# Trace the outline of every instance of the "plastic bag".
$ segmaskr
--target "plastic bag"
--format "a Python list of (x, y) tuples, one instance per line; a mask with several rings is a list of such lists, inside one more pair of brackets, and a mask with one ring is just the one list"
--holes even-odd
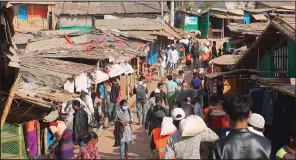
[(161, 126), (161, 134), (162, 136), (171, 134), (172, 133), (176, 130), (176, 128), (174, 124), (173, 125), (173, 121), (172, 117), (163, 117), (163, 120)]
[(92, 116), (92, 120), (89, 124), (89, 127), (94, 128), (99, 128), (100, 126), (99, 122), (98, 122), (94, 116)]
[(195, 115), (191, 115), (180, 121), (179, 127), (182, 137), (191, 136), (195, 136), (204, 131), (208, 128), (207, 127), (205, 123), (201, 117)]

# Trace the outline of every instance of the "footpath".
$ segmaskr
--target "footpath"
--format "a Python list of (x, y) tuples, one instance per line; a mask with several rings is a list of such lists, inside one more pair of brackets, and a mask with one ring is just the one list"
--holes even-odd
[[(132, 159), (150, 159), (150, 146), (151, 136), (147, 135), (145, 132), (144, 126), (140, 125), (136, 125), (138, 121), (136, 111), (135, 96), (133, 96), (128, 99), (128, 104), (131, 108), (133, 113), (134, 118), (134, 122), (132, 125), (133, 132), (134, 136), (134, 139), (129, 152), (129, 158)], [(102, 159), (118, 159), (120, 158), (119, 151), (119, 147), (113, 147), (114, 143), (114, 137), (113, 133), (114, 129), (114, 126), (104, 130), (100, 129), (97, 133), (99, 136), (99, 140), (97, 145), (100, 151), (100, 155)], [(148, 96), (155, 89), (157, 88), (157, 84), (160, 80), (157, 75), (153, 74), (153, 80), (149, 83), (147, 83), (148, 89)], [(177, 71), (181, 68), (185, 68), (185, 80), (187, 81), (193, 77), (191, 75), (192, 69), (188, 69), (183, 65), (181, 65), (177, 70)], [(75, 146), (75, 154), (77, 155), (79, 151), (79, 150), (78, 146)], [(178, 73), (174, 73), (175, 75)]]
[[(134, 139), (129, 152), (129, 158), (132, 159), (146, 159), (150, 158), (150, 150), (149, 146), (151, 138), (151, 136), (147, 135), (145, 132), (144, 126), (135, 124), (138, 122), (136, 111), (135, 98), (135, 96), (129, 98), (128, 103), (129, 107), (130, 105), (134, 116), (134, 122), (132, 125), (133, 132), (134, 136)], [(120, 158), (119, 151), (119, 147), (113, 147), (114, 143), (114, 138), (113, 133), (114, 127), (110, 127), (100, 133), (98, 145), (100, 152), (101, 158), (106, 159), (118, 159)], [(153, 90), (157, 88), (157, 85), (158, 81), (154, 80), (153, 81), (147, 84), (148, 88), (148, 92), (150, 94)]]

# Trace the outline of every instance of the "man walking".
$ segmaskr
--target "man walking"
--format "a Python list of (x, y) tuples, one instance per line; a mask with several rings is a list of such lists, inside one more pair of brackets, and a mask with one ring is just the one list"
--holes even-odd
[(72, 104), (72, 106), (75, 112), (73, 115), (74, 115), (73, 124), (73, 139), (74, 143), (78, 143), (80, 147), (83, 147), (85, 145), (84, 141), (83, 141), (88, 132), (88, 115), (86, 111), (80, 107), (80, 101), (78, 100), (74, 100)]
[(190, 51), (193, 59), (194, 68), (196, 69), (198, 67), (199, 57), (199, 46), (198, 42), (194, 42), (194, 44), (191, 49)]
[(174, 108), (174, 100), (175, 92), (178, 91), (178, 87), (177, 83), (173, 81), (173, 79), (172, 75), (168, 75), (167, 77), (168, 81), (163, 82), (166, 84), (167, 92), (167, 99), (169, 106), (169, 114)]
[(161, 98), (157, 98), (156, 101), (155, 106), (151, 107), (147, 113), (147, 116), (145, 124), (145, 132), (149, 134), (150, 135), (153, 129), (155, 129), (157, 126), (157, 120), (156, 115), (157, 111), (161, 111), (164, 112), (165, 116), (167, 116), (167, 114), (166, 107), (165, 109), (162, 105), (162, 101)]
[(112, 125), (114, 122), (116, 102), (118, 101), (118, 99), (120, 92), (120, 87), (117, 81), (117, 79), (112, 79), (111, 82), (112, 83), (110, 97), (110, 104), (108, 110), (109, 121)]
[[(163, 106), (167, 106), (168, 104), (167, 99), (167, 95), (164, 91), (164, 84), (162, 83), (158, 83), (157, 87), (160, 91), (160, 96), (162, 99), (164, 103)], [(155, 92), (157, 90), (152, 91), (149, 97), (150, 98), (154, 97), (155, 96)]]
[(170, 54), (171, 52), (171, 57), (172, 67), (172, 71), (173, 71), (177, 68), (177, 64), (179, 59), (179, 55), (177, 50), (175, 48), (174, 44), (172, 44), (171, 50)]
[(236, 94), (228, 97), (227, 98), (223, 106), (223, 108), (227, 115), (230, 119), (230, 123), (232, 130), (227, 136), (221, 139), (217, 140), (214, 144), (210, 153), (208, 159), (270, 159), (271, 151), (271, 142), (266, 138), (262, 136), (256, 134), (248, 130), (248, 120), (251, 115), (251, 110), (250, 112), (251, 104), (251, 100), (248, 96), (240, 94)]
[(138, 121), (138, 125), (144, 125), (146, 117), (147, 109), (146, 99), (148, 91), (146, 83), (142, 82), (146, 79), (144, 78), (146, 77), (142, 76), (139, 78), (139, 82), (135, 84), (134, 93), (135, 95), (136, 93), (136, 103), (137, 113)]

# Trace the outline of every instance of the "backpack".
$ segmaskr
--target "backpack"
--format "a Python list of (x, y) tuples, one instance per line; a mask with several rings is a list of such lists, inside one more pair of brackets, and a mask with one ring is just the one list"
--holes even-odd
[(183, 85), (183, 82), (184, 80), (180, 78), (175, 78), (174, 81), (176, 82), (179, 89), (182, 89)]
[(199, 57), (199, 46), (195, 46), (195, 44), (192, 48), (192, 57), (195, 58)]
[(136, 99), (139, 100), (145, 100), (146, 98), (146, 89), (144, 85), (144, 83), (140, 85), (138, 82), (136, 89)]

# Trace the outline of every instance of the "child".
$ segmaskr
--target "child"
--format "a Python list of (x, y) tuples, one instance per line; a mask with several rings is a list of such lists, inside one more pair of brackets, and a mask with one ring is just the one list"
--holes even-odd
[(187, 54), (186, 57), (186, 64), (188, 67), (189, 69), (191, 66), (191, 54)]
[(103, 97), (102, 97), (100, 92), (94, 92), (93, 94), (92, 92), (92, 97), (94, 109), (95, 111), (94, 115), (97, 121), (98, 121), (100, 125), (103, 124), (104, 115), (102, 109), (102, 107)]
[(95, 132), (91, 132), (87, 135), (86, 139), (87, 145), (81, 149), (80, 153), (79, 154), (76, 159), (100, 159), (99, 153), (99, 149), (96, 146), (96, 145), (98, 141), (98, 136)]
[(148, 69), (146, 73), (145, 72), (145, 77), (148, 82), (151, 82), (152, 78), (152, 71), (151, 66), (149, 63), (147, 66)]

